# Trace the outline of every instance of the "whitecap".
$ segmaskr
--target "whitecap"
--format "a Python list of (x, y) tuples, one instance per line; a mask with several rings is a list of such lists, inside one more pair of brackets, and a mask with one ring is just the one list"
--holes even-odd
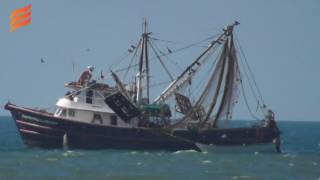
[(291, 167), (295, 166), (295, 164), (291, 162), (292, 163), (287, 164)]
[(172, 154), (179, 154), (183, 152), (182, 150), (178, 150), (180, 151), (176, 151)]
[(211, 163), (211, 160), (203, 160), (202, 163), (205, 164)]
[(173, 153), (174, 154), (187, 153), (193, 153), (198, 151), (192, 150), (180, 150)]
[(288, 155), (290, 154), (285, 154), (281, 156), (285, 158), (290, 156)]
[(142, 165), (142, 162), (137, 162), (138, 167), (139, 166)]
[(285, 154), (283, 155), (282, 156), (282, 157), (287, 158), (295, 158), (297, 156), (293, 154)]
[(64, 158), (65, 157), (73, 156), (73, 151), (69, 150), (63, 153)]
[(185, 150), (185, 152), (190, 153), (194, 153), (198, 151), (193, 150)]
[(78, 152), (69, 150), (65, 152), (62, 154), (64, 157), (71, 157), (84, 155), (84, 153), (80, 152)]
[(135, 151), (130, 152), (131, 155), (134, 155), (138, 153)]
[(259, 152), (254, 152), (254, 155), (259, 155)]
[(202, 154), (208, 154), (208, 151), (203, 151)]

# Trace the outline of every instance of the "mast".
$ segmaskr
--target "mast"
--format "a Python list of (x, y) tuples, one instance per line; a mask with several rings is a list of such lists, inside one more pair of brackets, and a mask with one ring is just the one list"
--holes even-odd
[(144, 36), (143, 34), (144, 38), (145, 57), (146, 69), (146, 79), (147, 95), (147, 101), (148, 101), (147, 103), (149, 104), (149, 97), (150, 91), (149, 93), (150, 87), (150, 82), (149, 67), (148, 50), (148, 43), (149, 39), (148, 26), (147, 21), (145, 18), (144, 25)]
[[(229, 93), (230, 95), (230, 90), (232, 91), (233, 79), (235, 78), (233, 77), (234, 71), (234, 62), (230, 54), (231, 51), (233, 47), (231, 46), (229, 49), (228, 58), (228, 68), (227, 72), (225, 85), (222, 97), (221, 103), (218, 110), (215, 118), (213, 122), (212, 127), (217, 127), (217, 123), (227, 103), (228, 100), (228, 96), (230, 99)], [(232, 43), (233, 39), (231, 34), (231, 41), (229, 42), (232, 46), (233, 44)]]
[(214, 120), (212, 126), (217, 128), (217, 124), (220, 119), (224, 116), (225, 116), (225, 120), (229, 120), (231, 117), (232, 112), (235, 101), (234, 100), (236, 93), (238, 85), (237, 80), (238, 74), (237, 59), (234, 44), (233, 38), (233, 34), (231, 34), (230, 39), (230, 52), (228, 55), (228, 73), (226, 79), (226, 83), (224, 92), (222, 98), (221, 103)]
[(141, 47), (141, 51), (139, 63), (139, 72), (137, 76), (138, 77), (137, 88), (137, 100), (136, 98), (137, 104), (141, 104), (141, 101), (143, 97), (143, 90), (142, 85), (144, 80), (145, 80), (146, 90), (146, 95), (147, 103), (149, 103), (150, 89), (150, 81), (149, 68), (148, 49), (148, 44), (150, 32), (148, 32), (148, 24), (146, 19), (144, 19), (143, 28), (142, 40)]
[(139, 71), (137, 75), (138, 80), (137, 83), (137, 94), (136, 98), (137, 98), (136, 100), (137, 104), (140, 104), (141, 100), (142, 92), (142, 81), (143, 73), (142, 75), (143, 71), (143, 61), (144, 43), (143, 39), (142, 38), (141, 48), (141, 52), (139, 64)]

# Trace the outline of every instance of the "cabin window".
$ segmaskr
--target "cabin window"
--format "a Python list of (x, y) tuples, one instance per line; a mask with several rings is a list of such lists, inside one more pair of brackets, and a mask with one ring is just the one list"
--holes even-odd
[(61, 109), (59, 108), (58, 107), (55, 113), (55, 115), (59, 116), (61, 112)]
[(97, 120), (101, 125), (103, 123), (102, 118), (100, 114), (94, 114), (93, 117), (92, 123), (95, 123)]
[(86, 103), (91, 104), (92, 104), (93, 100), (93, 92), (94, 91), (90, 90), (88, 92), (87, 90), (86, 97)]
[(68, 112), (69, 117), (75, 117), (75, 111), (73, 109), (69, 109)]
[(113, 115), (110, 117), (111, 121), (111, 125), (117, 125), (117, 116)]
[(59, 116), (66, 116), (66, 109), (62, 109), (61, 115)]

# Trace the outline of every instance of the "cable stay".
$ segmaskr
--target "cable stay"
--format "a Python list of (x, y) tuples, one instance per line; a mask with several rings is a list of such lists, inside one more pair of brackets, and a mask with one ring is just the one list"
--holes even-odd
[(162, 60), (160, 56), (155, 49), (150, 41), (148, 42), (155, 55), (157, 56), (157, 58), (162, 66), (165, 70), (169, 77), (170, 77), (171, 81), (175, 80), (174, 79), (172, 75), (169, 71), (168, 69)]
[[(257, 109), (260, 109), (263, 115), (267, 115), (266, 114), (264, 111), (264, 110), (266, 107), (262, 94), (253, 74), (244, 52), (237, 37), (236, 36), (236, 41), (240, 51), (240, 57), (241, 63), (244, 68), (243, 67), (244, 74), (248, 83), (250, 89), (253, 95), (257, 102)], [(260, 106), (260, 102), (262, 103)], [(247, 68), (248, 72), (246, 70)], [(252, 113), (252, 110), (251, 111)]]
[[(187, 49), (195, 47), (202, 43), (209, 41), (211, 41), (217, 37), (217, 35), (213, 35), (215, 36), (210, 36), (194, 43), (192, 43), (177, 49), (174, 49), (167, 53), (163, 53), (163, 52), (159, 54), (159, 57), (169, 56), (177, 53)], [(136, 63), (123, 68), (113, 70), (117, 73), (124, 71), (129, 70), (127, 69), (133, 68), (139, 66), (139, 63)], [(153, 61), (159, 58), (156, 56), (157, 57), (149, 58), (149, 62)], [(148, 37), (151, 38), (148, 40), (156, 40), (157, 38)], [(112, 62), (117, 62), (118, 60), (118, 59), (114, 61)], [(135, 47), (139, 47), (140, 42), (139, 44)], [(202, 47), (206, 47), (207, 49), (207, 46), (200, 46)], [(129, 55), (131, 54), (129, 53), (125, 53)], [(126, 57), (128, 57), (127, 55)], [(117, 64), (119, 64), (118, 62)]]

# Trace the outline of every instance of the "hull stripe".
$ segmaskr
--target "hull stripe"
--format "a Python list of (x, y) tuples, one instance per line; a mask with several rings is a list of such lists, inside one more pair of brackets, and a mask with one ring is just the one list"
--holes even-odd
[(59, 129), (55, 129), (50, 127), (40, 125), (27, 122), (21, 121), (22, 120), (17, 120), (15, 121), (19, 124), (30, 126), (39, 128), (48, 130), (52, 131), (63, 132), (65, 131)]
[(19, 129), (20, 133), (24, 134), (28, 134), (35, 135), (41, 137), (51, 138), (54, 139), (59, 139), (63, 137), (58, 136), (52, 136), (47, 134), (39, 133), (34, 131), (23, 129)]

